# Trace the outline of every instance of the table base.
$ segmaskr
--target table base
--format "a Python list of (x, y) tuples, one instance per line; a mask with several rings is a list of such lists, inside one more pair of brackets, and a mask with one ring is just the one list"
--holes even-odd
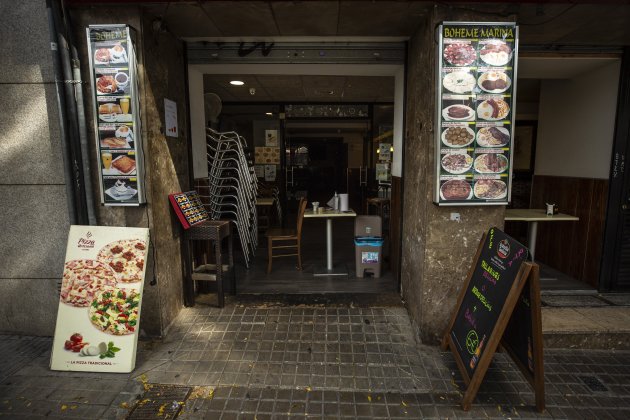
[(348, 276), (348, 270), (346, 264), (338, 264), (331, 269), (327, 269), (326, 265), (322, 264), (316, 264), (313, 269), (313, 276)]

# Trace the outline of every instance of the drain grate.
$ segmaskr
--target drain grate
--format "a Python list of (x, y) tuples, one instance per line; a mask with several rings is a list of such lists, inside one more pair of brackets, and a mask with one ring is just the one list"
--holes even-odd
[(128, 420), (142, 420), (149, 419), (153, 420), (157, 418), (164, 419), (173, 419), (177, 417), (190, 393), (193, 388), (189, 387), (166, 385), (152, 385), (151, 389), (144, 393), (142, 397), (131, 411), (127, 417)]
[(579, 378), (591, 391), (598, 392), (608, 392), (609, 390), (608, 389), (597, 377), (593, 376), (579, 376)]

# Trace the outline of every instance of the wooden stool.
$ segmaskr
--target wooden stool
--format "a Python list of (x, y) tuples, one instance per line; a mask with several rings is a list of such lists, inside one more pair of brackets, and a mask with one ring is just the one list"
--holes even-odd
[[(194, 281), (215, 281), (217, 284), (218, 306), (222, 308), (224, 306), (223, 273), (231, 269), (234, 270), (233, 255), (233, 240), (231, 232), (231, 222), (224, 220), (219, 220), (215, 221), (207, 221), (191, 227), (184, 232), (184, 238), (187, 242), (189, 251), (187, 261), (187, 275), (184, 293), (185, 306), (194, 306)], [(212, 241), (214, 245), (215, 264), (205, 264), (198, 267), (194, 267), (194, 256), (192, 250), (192, 245), (193, 241), (206, 241), (208, 248), (208, 255), (213, 253)], [(224, 238), (228, 238), (228, 264), (222, 264), (222, 255), (221, 246)], [(233, 271), (231, 282), (231, 290), (234, 295), (236, 293), (235, 278), (235, 274)], [(221, 266), (221, 270), (216, 268)]]

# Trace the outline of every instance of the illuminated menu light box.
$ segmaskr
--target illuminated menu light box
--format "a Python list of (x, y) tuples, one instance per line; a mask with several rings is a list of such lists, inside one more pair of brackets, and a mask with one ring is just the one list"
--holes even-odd
[(174, 210), (184, 229), (188, 229), (192, 226), (199, 224), (209, 219), (209, 216), (197, 192), (195, 191), (191, 191), (189, 192), (184, 192), (169, 195), (169, 200)]
[(513, 138), (518, 48), (518, 27), (513, 23), (444, 22), (439, 28), (438, 55), (436, 72), (438, 83), (436, 90), (436, 167), (437, 175), (433, 201), (440, 206), (455, 205), (507, 205), (511, 196)]
[(135, 36), (133, 30), (126, 25), (91, 25), (86, 29), (93, 98), (97, 156), (101, 189), (101, 203), (108, 206), (135, 206), (145, 203), (143, 159), (137, 81), (136, 58), (133, 40)]

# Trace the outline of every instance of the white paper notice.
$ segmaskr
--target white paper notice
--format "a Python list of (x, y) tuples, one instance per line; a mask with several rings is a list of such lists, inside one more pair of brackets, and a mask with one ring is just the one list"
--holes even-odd
[(265, 181), (270, 182), (272, 182), (276, 180), (276, 165), (265, 165)]
[(145, 228), (112, 227), (104, 226), (71, 226), (68, 240), (57, 319), (50, 365), (52, 370), (102, 372), (131, 372), (135, 365), (141, 306), (149, 243), (149, 230)]
[(265, 165), (254, 165), (254, 167), (255, 173), (258, 178), (263, 178), (265, 174)]
[(174, 137), (178, 137), (177, 109), (177, 105), (174, 101), (164, 98), (165, 110), (165, 126), (166, 124), (165, 132), (166, 136)]
[(265, 130), (265, 146), (270, 147), (278, 147), (278, 131), (276, 130)]

